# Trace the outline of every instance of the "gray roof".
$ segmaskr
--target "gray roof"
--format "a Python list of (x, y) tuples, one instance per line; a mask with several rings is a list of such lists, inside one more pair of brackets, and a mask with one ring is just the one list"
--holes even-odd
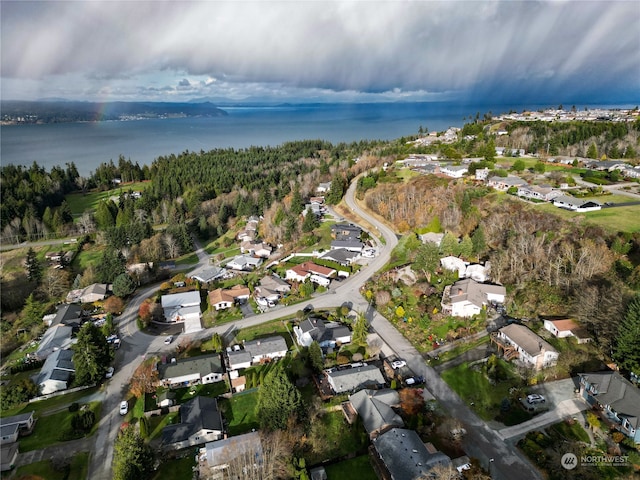
[(224, 371), (220, 355), (216, 353), (202, 356), (180, 359), (175, 363), (170, 363), (158, 366), (159, 378), (164, 379), (179, 377), (195, 373), (199, 373), (201, 376), (213, 373), (223, 373)]
[(81, 316), (82, 310), (80, 306), (75, 304), (65, 304), (58, 307), (57, 310), (55, 319), (52, 321), (51, 326), (57, 325), (58, 324), (71, 325), (79, 323), (79, 320)]
[(16, 459), (16, 456), (18, 452), (19, 443), (15, 442), (10, 444), (4, 445), (0, 448), (0, 463), (3, 467), (8, 468), (12, 467), (13, 463)]
[(421, 478), (437, 465), (451, 466), (451, 459), (442, 452), (430, 453), (415, 431), (398, 428), (394, 428), (377, 437), (373, 442), (375, 448), (379, 456), (383, 461), (393, 480), (412, 480)]
[(285, 340), (282, 336), (271, 336), (273, 337), (268, 337), (246, 342), (244, 344), (244, 349), (250, 352), (253, 357), (260, 356), (272, 353), (288, 350), (287, 344)]
[(367, 365), (367, 366), (348, 369), (333, 372), (328, 374), (335, 386), (334, 390), (338, 393), (352, 391), (369, 386), (383, 385), (385, 381), (379, 368), (373, 365)]
[(12, 416), (0, 418), (0, 425), (4, 427), (8, 425), (19, 425), (24, 423), (28, 423), (33, 417), (34, 411), (30, 411), (32, 412)]
[(487, 303), (487, 294), (506, 295), (506, 289), (504, 286), (480, 283), (470, 278), (456, 281), (452, 286), (450, 290), (450, 299), (451, 303), (466, 301), (468, 301), (479, 307)]
[(493, 176), (488, 179), (489, 182), (502, 183), (508, 186), (515, 186), (526, 185), (527, 183), (526, 181), (516, 176), (498, 177), (500, 176)]
[(72, 328), (59, 323), (50, 327), (46, 330), (35, 354), (39, 358), (44, 358), (50, 355), (53, 351), (65, 348), (71, 345)]
[(181, 307), (188, 306), (200, 305), (201, 301), (200, 297), (200, 293), (197, 291), (191, 291), (175, 294), (163, 295), (161, 299), (161, 304), (163, 309), (177, 308)]
[(634, 386), (617, 372), (598, 372), (596, 373), (590, 373), (578, 374), (582, 377), (597, 389), (598, 394), (592, 394), (601, 405), (609, 405), (618, 415), (618, 417), (625, 417), (635, 430), (640, 427), (640, 390)]
[(403, 427), (404, 423), (400, 417), (391, 407), (391, 405), (397, 405), (401, 402), (397, 391), (391, 389), (373, 390), (364, 389), (350, 396), (349, 400), (362, 419), (366, 431), (370, 434), (386, 426)]
[(357, 255), (353, 252), (344, 248), (336, 248), (325, 253), (318, 258), (334, 261), (341, 264), (345, 264), (348, 263), (356, 257)]
[(234, 351), (236, 350), (230, 352), (226, 352), (229, 359), (230, 366), (241, 363), (251, 362), (252, 358), (251, 352), (244, 350)]
[(73, 356), (73, 350), (57, 350), (47, 357), (39, 373), (36, 377), (35, 383), (39, 385), (50, 379), (64, 381), (68, 381), (75, 370), (72, 360)]
[(194, 434), (202, 430), (223, 431), (223, 423), (216, 399), (201, 396), (197, 396), (180, 406), (179, 414), (181, 423), (165, 427), (162, 432), (162, 441), (164, 445), (168, 445), (184, 441)]
[(213, 281), (222, 276), (226, 273), (226, 269), (218, 267), (206, 267), (195, 272), (190, 275), (190, 278), (193, 278), (205, 283)]
[(577, 209), (586, 205), (592, 205), (596, 206), (601, 205), (597, 202), (592, 200), (579, 199), (571, 196), (561, 195), (554, 198), (553, 201), (554, 205), (557, 203), (562, 203), (562, 204), (575, 206)]
[(260, 280), (260, 285), (268, 289), (276, 291), (282, 290), (285, 291), (289, 291), (291, 287), (286, 281), (274, 275), (267, 275)]
[(547, 342), (528, 328), (525, 326), (514, 323), (498, 329), (499, 331), (524, 350), (531, 356), (534, 357), (540, 354), (543, 347), (546, 351), (557, 352), (557, 350)]
[(353, 248), (362, 248), (364, 244), (361, 242), (357, 240), (333, 240), (331, 243), (331, 249)]

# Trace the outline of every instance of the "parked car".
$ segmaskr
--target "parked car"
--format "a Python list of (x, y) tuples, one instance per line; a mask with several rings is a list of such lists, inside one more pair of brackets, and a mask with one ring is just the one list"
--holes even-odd
[(168, 345), (169, 344), (171, 344), (173, 340), (173, 336), (170, 335), (165, 338), (164, 343)]
[(128, 405), (127, 401), (123, 401), (120, 403), (120, 407), (119, 412), (122, 417), (128, 413)]
[(417, 383), (415, 378), (414, 377), (410, 377), (406, 379), (405, 380), (405, 384), (408, 385), (413, 385)]
[(406, 366), (406, 361), (402, 360), (396, 360), (391, 363), (391, 367), (394, 369), (399, 369), (405, 366)]
[(114, 373), (114, 366), (113, 368), (112, 366), (108, 368), (105, 374), (105, 378), (109, 379), (110, 377), (111, 379)]
[(544, 396), (537, 394), (531, 394), (527, 396), (527, 403), (532, 404), (544, 403), (546, 401), (544, 397)]

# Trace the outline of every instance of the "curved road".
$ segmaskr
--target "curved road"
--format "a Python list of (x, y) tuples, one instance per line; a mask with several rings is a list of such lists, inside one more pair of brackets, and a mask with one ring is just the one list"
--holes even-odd
[[(360, 208), (355, 201), (356, 178), (351, 184), (345, 196), (346, 205), (357, 215), (373, 225), (376, 230), (371, 235), (385, 240), (380, 244), (378, 256), (371, 260), (368, 266), (327, 293), (309, 301), (316, 308), (328, 308), (347, 304), (356, 310), (365, 312), (372, 327), (397, 355), (402, 357), (416, 374), (424, 377), (428, 388), (448, 413), (462, 422), (468, 433), (462, 443), (468, 454), (479, 459), (486, 468), (490, 468), (493, 479), (506, 479), (517, 478), (537, 480), (542, 478), (532, 465), (510, 444), (478, 418), (448, 386), (431, 367), (426, 365), (422, 356), (395, 328), (388, 320), (374, 310), (360, 294), (361, 287), (380, 269), (389, 261), (390, 255), (398, 240), (393, 230)], [(145, 334), (137, 330), (136, 319), (139, 305), (159, 288), (156, 284), (141, 290), (130, 302), (118, 321), (122, 337), (122, 345), (116, 356), (116, 372), (104, 389), (103, 412), (109, 412), (101, 419), (94, 448), (92, 452), (88, 478), (95, 480), (110, 480), (114, 441), (121, 424), (117, 406), (127, 393), (129, 379), (147, 354), (169, 352), (173, 346), (164, 345), (162, 337)], [(223, 335), (231, 330), (248, 327), (293, 314), (300, 310), (301, 304), (280, 308), (226, 325), (204, 330), (195, 334), (183, 335), (192, 338), (210, 337), (214, 332)], [(197, 267), (208, 265), (208, 254), (196, 243), (199, 262)]]

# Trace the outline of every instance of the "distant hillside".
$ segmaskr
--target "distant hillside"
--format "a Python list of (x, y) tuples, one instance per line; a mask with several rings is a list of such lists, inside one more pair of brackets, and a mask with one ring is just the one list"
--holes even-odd
[(203, 117), (215, 117), (224, 116), (228, 113), (209, 102), (197, 103), (145, 102), (86, 102), (64, 101), (1, 101), (2, 122), (6, 124), (37, 123), (51, 123), (90, 122), (112, 120), (124, 120), (150, 118)]

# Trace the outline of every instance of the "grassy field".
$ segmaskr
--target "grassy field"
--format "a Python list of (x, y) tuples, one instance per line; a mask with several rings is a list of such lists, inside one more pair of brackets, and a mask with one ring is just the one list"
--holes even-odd
[(283, 335), (286, 340), (290, 340), (290, 335), (284, 323), (280, 320), (275, 320), (252, 327), (243, 329), (238, 332), (235, 338), (236, 343), (242, 343), (242, 341), (248, 341), (272, 335)]
[[(597, 211), (581, 213), (573, 212), (556, 207), (549, 203), (537, 204), (534, 208), (544, 211), (568, 220), (572, 220), (578, 223), (583, 223), (600, 226), (608, 230), (615, 232), (636, 232), (640, 231), (640, 205), (626, 206), (602, 209)], [(620, 203), (609, 197), (595, 197), (591, 199), (601, 202), (612, 201), (615, 203)]]
[[(84, 452), (75, 454), (70, 459), (70, 463), (68, 471), (66, 469), (56, 470), (48, 459), (19, 467), (12, 478), (40, 478), (48, 480), (87, 480), (89, 461), (89, 453)], [(3, 474), (3, 478), (6, 478)]]
[(377, 480), (377, 476), (372, 467), (368, 455), (362, 455), (357, 457), (327, 466), (325, 468), (327, 474), (328, 480)]
[(114, 189), (106, 191), (93, 191), (85, 193), (72, 193), (65, 196), (65, 198), (74, 216), (79, 216), (85, 211), (94, 211), (101, 200), (108, 199), (109, 197), (118, 196), (122, 193), (126, 193), (130, 190), (137, 191), (143, 190), (152, 184), (149, 182), (138, 182), (134, 183), (124, 184)]
[(220, 399), (219, 406), (225, 419), (228, 423), (228, 432), (230, 436), (244, 434), (260, 427), (259, 421), (256, 412), (256, 406), (258, 398), (258, 389), (251, 390), (238, 394), (229, 399)]
[(155, 480), (191, 480), (193, 477), (193, 467), (196, 465), (195, 460), (195, 451), (193, 455), (186, 455), (185, 457), (175, 460), (173, 460), (162, 463), (156, 474), (150, 479)]
[[(302, 250), (302, 252), (309, 253), (316, 251), (326, 251), (330, 250), (331, 242), (334, 240), (331, 236), (331, 226), (335, 224), (335, 222), (325, 222), (320, 223), (320, 226), (313, 231), (314, 235), (319, 239), (315, 244)], [(308, 258), (305, 260), (309, 260)]]
[(23, 404), (11, 410), (4, 410), (0, 413), (2, 417), (6, 417), (34, 411), (34, 415), (37, 417), (47, 412), (52, 412), (59, 409), (64, 408), (74, 402), (79, 402), (82, 398), (90, 396), (98, 391), (97, 387), (87, 389), (64, 395), (54, 397), (36, 402)]
[[(25, 437), (20, 440), (20, 451), (24, 452), (26, 451), (39, 450), (59, 442), (65, 441), (64, 435), (71, 430), (71, 421), (74, 414), (66, 409), (52, 415), (40, 416), (37, 420), (34, 430), (30, 435)], [(101, 402), (91, 402), (88, 407), (95, 413), (96, 422), (92, 430), (89, 435), (95, 432), (100, 418)]]

